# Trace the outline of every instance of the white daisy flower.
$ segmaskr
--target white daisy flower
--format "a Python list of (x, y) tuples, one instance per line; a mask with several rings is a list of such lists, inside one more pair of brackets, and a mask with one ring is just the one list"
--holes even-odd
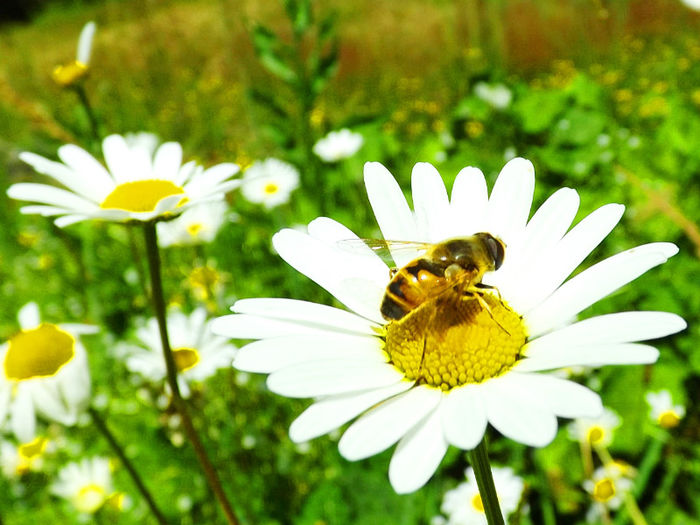
[(3, 440), (0, 444), (0, 469), (7, 478), (13, 479), (31, 471), (40, 471), (43, 467), (43, 455), (46, 450), (48, 442), (48, 438), (39, 436), (35, 438), (31, 441), (17, 446), (12, 442)]
[[(353, 420), (338, 444), (343, 457), (356, 461), (376, 454), (398, 443), (389, 467), (389, 478), (396, 492), (407, 493), (420, 488), (434, 473), (450, 444), (468, 450), (480, 444), (488, 422), (507, 437), (531, 446), (546, 446), (557, 433), (557, 417), (595, 417), (603, 410), (599, 396), (580, 384), (540, 372), (578, 365), (633, 364), (654, 362), (658, 356), (657, 348), (634, 342), (661, 337), (684, 329), (684, 319), (666, 312), (621, 312), (574, 322), (579, 312), (678, 252), (675, 244), (655, 242), (617, 254), (564, 281), (617, 224), (625, 208), (615, 203), (601, 207), (568, 231), (578, 209), (579, 197), (574, 189), (564, 188), (551, 195), (528, 222), (534, 189), (534, 170), (530, 162), (517, 157), (504, 167), (489, 197), (484, 176), (477, 168), (465, 168), (457, 175), (450, 200), (438, 171), (426, 162), (415, 165), (412, 178), (414, 211), (410, 209), (396, 180), (380, 163), (365, 164), (365, 180), (370, 202), (385, 239), (436, 242), (486, 231), (505, 242), (505, 259), (499, 269), (484, 274), (482, 284), (498, 288), (460, 297), (452, 289), (428, 300), (399, 320), (386, 321), (380, 310), (391, 276), (384, 262), (367, 247), (362, 253), (352, 253), (343, 244), (356, 237), (348, 228), (326, 217), (310, 222), (307, 234), (286, 228), (273, 237), (274, 246), (284, 260), (330, 292), (353, 312), (292, 299), (243, 299), (234, 304), (234, 314), (215, 320), (214, 331), (233, 338), (259, 339), (238, 351), (233, 367), (244, 371), (270, 374), (267, 383), (271, 391), (290, 397), (313, 397), (316, 401), (293, 422), (289, 432), (293, 441), (302, 442), (327, 433)], [(398, 267), (406, 266), (416, 256), (397, 250), (392, 253)], [(497, 255), (498, 242), (491, 237), (490, 251)]]
[(76, 59), (72, 62), (63, 65), (59, 65), (55, 67), (52, 73), (52, 77), (57, 84), (64, 87), (71, 86), (81, 79), (87, 74), (91, 55), (93, 41), (96, 30), (96, 25), (94, 21), (90, 21), (84, 25), (79, 37), (77, 48)]
[[(178, 385), (184, 398), (190, 397), (190, 383), (203, 381), (212, 376), (218, 369), (230, 367), (236, 350), (225, 338), (212, 334), (205, 309), (201, 307), (193, 311), (189, 316), (177, 310), (169, 312), (167, 319), (169, 338), (178, 372)], [(124, 343), (117, 346), (117, 354), (125, 358), (126, 365), (129, 370), (153, 382), (163, 381), (166, 376), (166, 368), (163, 356), (158, 325), (156, 318), (152, 318), (135, 333), (139, 344)]]
[(625, 495), (633, 488), (633, 478), (636, 473), (635, 469), (623, 462), (619, 461), (615, 461), (607, 465), (600, 467), (594, 471), (591, 479), (584, 481), (583, 487), (592, 497), (598, 510), (602, 510), (601, 506), (609, 509), (616, 510), (623, 504)]
[(568, 429), (569, 437), (573, 440), (595, 446), (606, 447), (611, 444), (614, 436), (614, 430), (620, 426), (621, 422), (620, 417), (612, 409), (604, 408), (602, 413), (598, 417), (592, 418), (578, 418), (568, 425)]
[(161, 247), (166, 247), (176, 245), (188, 245), (208, 243), (213, 241), (221, 227), (224, 223), (228, 206), (225, 201), (221, 201), (189, 208), (173, 221), (161, 222), (157, 224), (158, 242)]
[(338, 131), (333, 131), (329, 133), (324, 137), (316, 142), (313, 148), (313, 152), (323, 161), (329, 163), (336, 162), (352, 156), (361, 148), (364, 142), (364, 138), (361, 134), (352, 132), (350, 129), (345, 128)]
[(102, 147), (107, 169), (82, 148), (69, 144), (59, 148), (58, 155), (62, 162), (55, 162), (29, 152), (20, 153), (20, 159), (29, 164), (38, 172), (50, 176), (68, 189), (63, 189), (45, 184), (31, 183), (20, 183), (10, 186), (7, 193), (11, 198), (39, 203), (21, 208), (21, 213), (57, 216), (56, 225), (62, 227), (88, 219), (101, 219), (111, 221), (150, 221), (174, 216), (193, 206), (222, 200), (225, 193), (240, 185), (240, 180), (229, 180), (239, 169), (236, 164), (224, 163), (205, 170), (192, 161), (182, 165), (182, 147), (176, 142), (163, 143), (153, 154), (146, 142), (139, 140), (129, 143), (122, 135), (111, 135), (104, 139)]
[(263, 161), (256, 161), (244, 172), (241, 189), (243, 196), (251, 203), (262, 204), (267, 210), (288, 202), (290, 195), (299, 185), (299, 172), (294, 166), (275, 158), (269, 158)]
[(681, 404), (674, 405), (669, 391), (665, 389), (655, 392), (650, 392), (646, 393), (645, 398), (650, 408), (649, 416), (655, 424), (667, 429), (676, 427), (685, 414), (685, 407)]
[(486, 102), (494, 108), (499, 110), (506, 109), (510, 104), (512, 100), (512, 91), (502, 83), (490, 84), (483, 82), (478, 82), (474, 87), (474, 92), (477, 97)]
[(71, 462), (61, 469), (58, 474), (58, 478), (51, 487), (51, 493), (69, 501), (79, 513), (94, 514), (111, 498), (117, 497), (113, 485), (110, 461), (106, 458), (100, 457), (84, 458), (78, 462)]
[[(482, 500), (473, 469), (469, 467), (464, 471), (468, 481), (461, 483), (455, 488), (446, 492), (442, 499), (441, 512), (447, 516), (445, 525), (487, 525), (487, 520)], [(493, 467), (492, 471), (493, 479), (499, 504), (504, 520), (508, 521), (507, 517), (518, 508), (524, 488), (524, 481), (509, 467)]]
[(19, 311), (18, 316), (21, 331), (0, 346), (0, 362), (3, 366), (0, 376), (0, 428), (7, 425), (20, 442), (28, 442), (34, 439), (36, 430), (36, 415), (69, 426), (74, 425), (78, 417), (88, 405), (90, 390), (90, 378), (85, 349), (78, 339), (78, 335), (96, 333), (97, 327), (78, 324), (54, 324), (41, 322), (37, 305), (29, 302)]
[(691, 9), (696, 11), (700, 11), (700, 0), (681, 0), (681, 4), (682, 3), (687, 7)]

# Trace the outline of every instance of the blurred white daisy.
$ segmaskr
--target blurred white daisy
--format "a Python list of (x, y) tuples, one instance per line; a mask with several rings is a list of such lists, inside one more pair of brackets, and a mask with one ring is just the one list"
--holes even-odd
[[(484, 175), (476, 168), (464, 168), (456, 178), (450, 200), (438, 171), (426, 162), (415, 165), (412, 179), (414, 211), (410, 209), (396, 180), (380, 163), (366, 163), (365, 178), (369, 199), (385, 239), (436, 242), (486, 231), (500, 238), (507, 246), (503, 266), (484, 275), (482, 283), (498, 288), (491, 293), (485, 288), (482, 297), (490, 312), (477, 300), (447, 300), (446, 293), (426, 301), (399, 320), (387, 321), (379, 311), (391, 276), (384, 262), (369, 247), (355, 254), (339, 242), (358, 238), (348, 228), (326, 217), (310, 222), (307, 234), (286, 228), (273, 237), (274, 246), (284, 260), (330, 292), (353, 312), (299, 300), (266, 298), (240, 300), (231, 308), (237, 313), (215, 320), (214, 331), (233, 338), (260, 339), (239, 350), (233, 365), (240, 370), (270, 374), (267, 383), (271, 391), (290, 397), (313, 397), (316, 401), (293, 422), (289, 432), (293, 441), (302, 442), (327, 433), (353, 420), (338, 444), (341, 455), (352, 461), (375, 455), (398, 442), (389, 467), (389, 478), (397, 493), (415, 491), (429, 479), (440, 463), (449, 444), (468, 450), (479, 444), (489, 423), (507, 437), (531, 446), (546, 446), (557, 433), (557, 417), (595, 417), (603, 411), (600, 396), (575, 382), (541, 373), (564, 366), (651, 363), (658, 358), (658, 350), (635, 341), (662, 337), (685, 328), (684, 319), (666, 312), (621, 312), (574, 322), (578, 313), (678, 252), (675, 244), (653, 243), (619, 253), (565, 280), (620, 221), (624, 207), (616, 203), (601, 207), (568, 231), (580, 205), (577, 192), (566, 187), (551, 195), (528, 222), (534, 189), (534, 170), (530, 162), (517, 158), (505, 165), (489, 197)], [(394, 261), (402, 268), (417, 255), (394, 250)]]
[(583, 486), (586, 491), (590, 494), (594, 501), (594, 505), (592, 511), (589, 515), (600, 515), (601, 511), (605, 509), (617, 510), (624, 501), (625, 496), (633, 487), (633, 479), (636, 474), (636, 470), (624, 462), (618, 461), (614, 461), (595, 470), (591, 479), (584, 481)]
[[(167, 318), (168, 334), (178, 372), (178, 385), (184, 398), (190, 397), (190, 383), (201, 382), (210, 377), (219, 369), (231, 366), (236, 349), (227, 339), (212, 333), (205, 309), (200, 306), (189, 315), (176, 310), (170, 311)], [(135, 333), (139, 344), (123, 343), (118, 345), (116, 351), (118, 355), (124, 358), (128, 369), (152, 382), (162, 382), (166, 376), (166, 371), (157, 319), (151, 318)]]
[(700, 11), (700, 0), (681, 0), (681, 4), (682, 3), (687, 7), (691, 9), (696, 11)]
[(597, 417), (591, 418), (578, 418), (568, 425), (568, 433), (570, 438), (576, 441), (594, 446), (605, 447), (609, 446), (612, 442), (614, 435), (614, 431), (620, 426), (621, 422), (620, 417), (612, 409), (604, 408), (603, 412)]
[(685, 414), (685, 407), (681, 404), (674, 404), (670, 393), (667, 389), (663, 389), (657, 392), (650, 392), (646, 393), (645, 398), (650, 408), (649, 416), (655, 424), (667, 429), (676, 427)]
[(43, 456), (47, 448), (48, 440), (46, 437), (39, 436), (28, 442), (18, 445), (8, 441), (4, 440), (0, 442), (0, 469), (5, 476), (11, 480), (31, 471), (40, 471), (43, 467)]
[[(477, 484), (474, 470), (470, 467), (464, 472), (468, 480), (461, 483), (455, 488), (446, 492), (443, 497), (441, 512), (448, 517), (444, 522), (447, 525), (488, 525), (481, 496)], [(509, 467), (493, 467), (492, 473), (499, 505), (505, 521), (508, 522), (508, 516), (518, 508), (524, 488), (524, 481)]]
[(65, 87), (73, 85), (80, 80), (87, 74), (92, 50), (92, 45), (96, 29), (96, 25), (94, 21), (90, 21), (84, 25), (80, 34), (77, 47), (76, 59), (66, 64), (56, 66), (52, 73), (52, 77), (55, 82), (61, 86)]
[(75, 424), (78, 417), (88, 405), (90, 392), (90, 379), (85, 349), (78, 339), (78, 335), (96, 333), (97, 328), (89, 325), (73, 324), (56, 324), (41, 322), (37, 305), (29, 302), (19, 311), (18, 316), (21, 331), (0, 346), (0, 362), (3, 366), (0, 376), (0, 427), (10, 428), (20, 442), (28, 442), (34, 439), (36, 430), (36, 415), (69, 426)]
[(121, 499), (121, 494), (116, 492), (113, 485), (110, 461), (106, 458), (100, 457), (84, 458), (78, 462), (72, 462), (63, 467), (58, 474), (58, 479), (51, 485), (51, 493), (68, 501), (75, 507), (78, 512), (88, 514), (94, 514), (108, 501)]
[(345, 128), (338, 131), (333, 131), (329, 133), (324, 137), (316, 142), (313, 148), (313, 152), (322, 160), (327, 163), (336, 162), (352, 156), (361, 148), (364, 142), (363, 136)]
[(275, 158), (269, 158), (263, 161), (256, 161), (244, 172), (241, 189), (243, 196), (252, 203), (260, 204), (269, 209), (288, 202), (290, 195), (299, 185), (299, 172), (294, 166)]
[(512, 100), (512, 91), (502, 83), (490, 84), (483, 82), (478, 82), (474, 87), (474, 92), (477, 97), (486, 102), (494, 108), (501, 110), (507, 108), (510, 104)]
[(190, 208), (171, 221), (163, 221), (157, 224), (158, 242), (161, 247), (166, 247), (176, 245), (187, 245), (208, 243), (214, 240), (225, 220), (228, 207), (225, 201), (221, 201), (197, 206)]
[(56, 225), (62, 227), (87, 219), (101, 219), (111, 221), (151, 221), (176, 215), (195, 205), (223, 200), (225, 193), (240, 185), (240, 180), (230, 180), (238, 171), (238, 166), (230, 163), (220, 164), (205, 170), (192, 161), (182, 164), (182, 147), (174, 141), (161, 144), (154, 153), (150, 148), (150, 143), (141, 140), (127, 141), (122, 135), (111, 135), (104, 139), (102, 147), (107, 169), (82, 148), (69, 144), (59, 148), (58, 155), (62, 162), (55, 162), (29, 152), (20, 153), (20, 159), (32, 166), (37, 172), (50, 176), (68, 189), (37, 183), (20, 183), (10, 186), (7, 193), (11, 198), (39, 203), (21, 208), (21, 213), (57, 216)]

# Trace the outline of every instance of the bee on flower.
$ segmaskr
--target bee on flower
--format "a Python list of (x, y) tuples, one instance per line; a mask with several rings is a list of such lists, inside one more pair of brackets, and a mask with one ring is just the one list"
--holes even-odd
[(670, 429), (676, 427), (685, 415), (685, 407), (681, 404), (674, 404), (670, 392), (665, 389), (655, 392), (647, 392), (645, 398), (649, 406), (649, 417), (654, 423), (666, 429)]
[(94, 21), (90, 21), (83, 26), (78, 40), (76, 58), (71, 62), (61, 65), (57, 65), (52, 72), (52, 78), (60, 87), (70, 87), (83, 80), (88, 73), (93, 41), (96, 30), (96, 25)]

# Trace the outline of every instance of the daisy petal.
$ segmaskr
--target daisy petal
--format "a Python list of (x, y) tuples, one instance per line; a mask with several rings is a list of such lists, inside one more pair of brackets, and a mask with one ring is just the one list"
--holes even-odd
[(449, 202), (446, 190), (441, 177), (436, 168), (428, 163), (423, 162), (414, 164), (412, 175), (412, 192), (418, 236), (413, 240), (437, 242), (445, 238), (445, 228), (449, 221)]
[(130, 161), (130, 150), (124, 138), (120, 135), (113, 134), (105, 138), (102, 146), (104, 158), (110, 172), (114, 178), (116, 183), (120, 184), (127, 181), (132, 180), (132, 167)]
[(440, 407), (442, 418), (442, 425), (446, 440), (451, 444), (461, 449), (468, 450), (475, 448), (483, 437), (487, 424), (487, 420), (483, 404), (479, 395), (479, 388), (472, 385), (466, 385), (449, 391)]
[(652, 243), (628, 250), (606, 259), (582, 272), (563, 285), (539, 306), (524, 316), (532, 338), (560, 325), (569, 320), (581, 311), (624, 285), (635, 279), (650, 269), (664, 262), (677, 251), (675, 245), (668, 243)]
[(311, 361), (319, 361), (331, 359), (351, 359), (360, 361), (381, 363), (389, 360), (383, 351), (381, 341), (376, 337), (350, 336), (330, 333), (326, 335), (317, 334), (309, 335), (301, 335), (263, 339), (249, 344), (239, 350), (234, 361), (234, 367), (243, 371), (259, 373), (270, 373), (294, 365)]
[(41, 203), (59, 207), (64, 207), (79, 212), (92, 213), (97, 207), (95, 204), (76, 194), (66, 190), (52, 186), (36, 183), (18, 183), (9, 187), (7, 191), (8, 196), (14, 199)]
[(440, 424), (440, 415), (437, 409), (423, 421), (419, 423), (404, 436), (399, 443), (392, 457), (389, 468), (389, 478), (393, 488), (399, 494), (405, 494), (413, 492), (423, 486), (435, 472), (447, 451), (448, 444), (442, 434), (436, 431)]
[(61, 228), (80, 222), (89, 218), (87, 215), (71, 214), (69, 215), (65, 215), (54, 220), (54, 222), (57, 227)]
[(39, 326), (41, 322), (39, 310), (37, 304), (34, 302), (29, 302), (20, 309), (17, 316), (20, 327), (23, 330), (30, 330)]
[(20, 208), (20, 213), (25, 214), (37, 214), (46, 217), (70, 213), (72, 211), (65, 208), (61, 208), (52, 206), (38, 205), (30, 205), (28, 206), (24, 206)]
[(312, 362), (307, 362), (288, 367), (273, 373), (267, 379), (268, 388), (277, 394), (299, 398), (341, 394), (388, 386), (403, 380), (403, 375), (390, 365), (347, 359), (337, 359)]
[(10, 425), (14, 434), (20, 442), (26, 443), (34, 439), (36, 431), (36, 422), (35, 407), (31, 400), (31, 393), (25, 389), (21, 389), (14, 395), (14, 400), (10, 408)]
[(508, 162), (502, 170), (497, 179), (488, 202), (486, 223), (487, 231), (499, 237), (507, 244), (519, 235), (525, 227), (530, 211), (534, 190), (534, 168), (530, 161), (520, 158), (515, 158)]
[(590, 366), (594, 367), (611, 364), (646, 364), (655, 362), (659, 354), (658, 350), (652, 346), (633, 343), (623, 343), (621, 344), (601, 344), (554, 348), (541, 351), (520, 361), (516, 365), (518, 372), (526, 372), (539, 371), (574, 366)]
[(557, 429), (557, 420), (551, 409), (541, 404), (539, 399), (530, 393), (519, 389), (517, 381), (510, 381), (512, 374), (507, 374), (495, 380), (490, 380), (482, 384), (485, 391), (483, 397), (488, 419), (493, 426), (506, 437), (527, 445), (538, 447), (545, 446), (554, 439)]
[(155, 178), (173, 181), (177, 175), (181, 165), (182, 159), (182, 148), (178, 142), (169, 142), (161, 145), (156, 152), (153, 161), (153, 174)]
[(212, 331), (216, 334), (235, 339), (260, 339), (281, 337), (304, 334), (317, 334), (330, 331), (325, 327), (317, 323), (306, 323), (293, 320), (284, 320), (244, 314), (235, 314), (220, 317), (213, 320), (211, 326)]
[(488, 202), (488, 191), (484, 175), (479, 169), (472, 167), (466, 167), (459, 172), (453, 184), (450, 207), (452, 216), (451, 224), (454, 228), (448, 230), (447, 238), (468, 235), (485, 230), (484, 223), (485, 212)]
[(58, 157), (75, 173), (74, 179), (70, 181), (72, 185), (67, 187), (87, 198), (96, 202), (101, 202), (114, 186), (114, 181), (105, 168), (91, 155), (83, 149), (72, 144), (68, 144), (60, 147), (58, 150)]
[(602, 412), (603, 406), (599, 395), (586, 387), (572, 381), (544, 374), (523, 374), (514, 372), (509, 375), (509, 380), (513, 386), (531, 394), (539, 399), (540, 404), (548, 406), (555, 415), (562, 417), (574, 418), (587, 417), (598, 417)]
[(395, 443), (428, 414), (436, 408), (440, 402), (442, 395), (440, 391), (430, 388), (416, 387), (405, 393), (382, 403), (362, 416), (349, 427), (342, 437), (339, 443), (339, 450), (342, 456), (351, 461), (362, 459), (378, 453), (388, 448)]
[(81, 63), (87, 66), (89, 64), (93, 40), (96, 29), (96, 25), (94, 21), (87, 22), (81, 31), (79, 38), (77, 49), (76, 60)]
[(289, 431), (290, 438), (295, 442), (303, 442), (325, 434), (339, 427), (378, 403), (403, 392), (410, 388), (414, 383), (407, 381), (402, 381), (389, 386), (360, 393), (354, 393), (347, 395), (328, 397), (314, 403), (295, 419), (291, 425)]

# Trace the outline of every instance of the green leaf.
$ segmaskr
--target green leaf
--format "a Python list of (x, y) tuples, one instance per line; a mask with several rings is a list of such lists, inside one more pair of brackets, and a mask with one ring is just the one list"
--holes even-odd
[(528, 133), (539, 133), (545, 130), (551, 126), (556, 118), (564, 111), (567, 105), (567, 98), (566, 94), (560, 91), (550, 90), (530, 90), (522, 93), (518, 96), (513, 107), (514, 111), (521, 121), (523, 130)]

